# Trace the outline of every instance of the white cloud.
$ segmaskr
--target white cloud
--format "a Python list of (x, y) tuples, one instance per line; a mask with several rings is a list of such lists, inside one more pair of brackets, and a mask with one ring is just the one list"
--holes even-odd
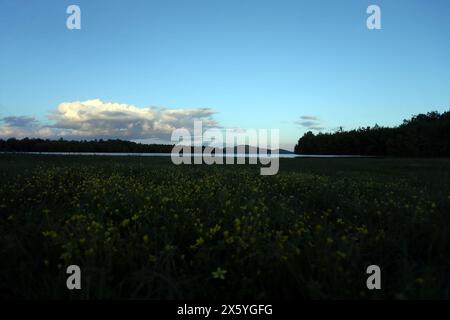
[(117, 138), (130, 140), (147, 139), (161, 139), (170, 140), (170, 135), (175, 128), (192, 128), (194, 120), (202, 120), (204, 128), (220, 126), (213, 118), (215, 111), (209, 108), (174, 109), (155, 107), (139, 107), (131, 105), (111, 102), (104, 102), (98, 99), (91, 100), (61, 103), (56, 110), (52, 111), (49, 117), (50, 124), (44, 124), (31, 117), (7, 117), (0, 120), (0, 137), (5, 138), (12, 137), (21, 138), (26, 137), (80, 139), (109, 138), (113, 139)]

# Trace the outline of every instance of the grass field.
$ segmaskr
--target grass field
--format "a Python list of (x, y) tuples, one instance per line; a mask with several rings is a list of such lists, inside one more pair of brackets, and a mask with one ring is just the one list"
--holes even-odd
[[(0, 155), (0, 298), (108, 298), (171, 299), (269, 298), (284, 299), (318, 298), (395, 299), (430, 298), (448, 299), (450, 295), (450, 159), (281, 159), (279, 173), (274, 176), (260, 176), (258, 166), (173, 166), (169, 158), (69, 156)], [(72, 264), (80, 265), (82, 272), (82, 290), (69, 291), (66, 287), (66, 267)], [(382, 291), (366, 289), (366, 267), (373, 264), (379, 265), (382, 273)]]

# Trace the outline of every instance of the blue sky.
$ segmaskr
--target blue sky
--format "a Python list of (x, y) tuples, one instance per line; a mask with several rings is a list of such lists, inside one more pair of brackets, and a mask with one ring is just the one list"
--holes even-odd
[[(282, 146), (291, 147), (308, 128), (299, 125), (300, 117), (315, 117), (314, 125), (328, 131), (340, 126), (347, 129), (370, 125), (395, 125), (414, 114), (435, 110), (442, 111), (450, 109), (450, 1), (442, 0), (425, 1), (337, 0), (292, 1), (284, 0), (95, 0), (76, 1), (54, 0), (0, 0), (0, 118), (24, 116), (34, 118), (30, 126), (54, 125), (54, 114), (61, 103), (92, 100), (130, 105), (140, 108), (155, 106), (173, 109), (188, 109), (209, 108), (215, 112), (207, 115), (223, 127), (256, 128), (280, 128)], [(367, 30), (366, 25), (366, 7), (371, 4), (380, 5), (382, 12), (382, 30)], [(71, 3), (81, 7), (81, 30), (67, 30), (66, 25), (66, 9)], [(55, 120), (68, 126), (66, 119)]]

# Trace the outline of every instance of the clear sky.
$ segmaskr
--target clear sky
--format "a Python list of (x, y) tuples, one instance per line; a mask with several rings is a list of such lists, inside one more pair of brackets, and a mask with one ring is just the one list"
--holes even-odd
[[(127, 135), (132, 139), (155, 137), (162, 138), (161, 128), (185, 122), (199, 114), (221, 126), (236, 128), (280, 128), (282, 146), (292, 147), (301, 135), (309, 129), (328, 131), (340, 126), (348, 129), (370, 125), (395, 125), (414, 114), (435, 110), (442, 111), (450, 109), (450, 0), (370, 0), (137, 0), (44, 0), (0, 0), (0, 119), (0, 135), (46, 135), (89, 136), (86, 130), (99, 129), (89, 134), (93, 137), (120, 127), (118, 117), (123, 116), (136, 125), (142, 117), (156, 119), (159, 126), (144, 127)], [(66, 9), (71, 3), (81, 7), (81, 30), (67, 30), (66, 25)], [(374, 3), (381, 7), (382, 30), (367, 30), (367, 6)], [(115, 110), (114, 118), (101, 118), (98, 113)], [(87, 114), (85, 123), (74, 129), (74, 121)], [(109, 130), (100, 131), (102, 124)], [(146, 108), (154, 106), (168, 109)]]

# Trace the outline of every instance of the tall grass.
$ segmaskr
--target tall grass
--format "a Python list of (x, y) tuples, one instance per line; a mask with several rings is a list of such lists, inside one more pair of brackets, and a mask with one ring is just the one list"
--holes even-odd
[[(173, 166), (168, 158), (138, 158), (0, 155), (0, 298), (58, 298), (87, 299), (91, 298), (166, 299), (278, 298), (283, 299), (314, 298), (359, 298), (364, 299), (449, 298), (450, 284), (450, 160), (368, 159), (281, 159), (280, 172), (277, 176), (260, 176), (256, 166)], [(82, 272), (82, 291), (69, 291), (66, 287), (66, 267), (72, 264), (80, 265)], [(366, 287), (366, 267), (372, 264), (380, 265), (382, 275), (382, 290), (369, 291)]]

